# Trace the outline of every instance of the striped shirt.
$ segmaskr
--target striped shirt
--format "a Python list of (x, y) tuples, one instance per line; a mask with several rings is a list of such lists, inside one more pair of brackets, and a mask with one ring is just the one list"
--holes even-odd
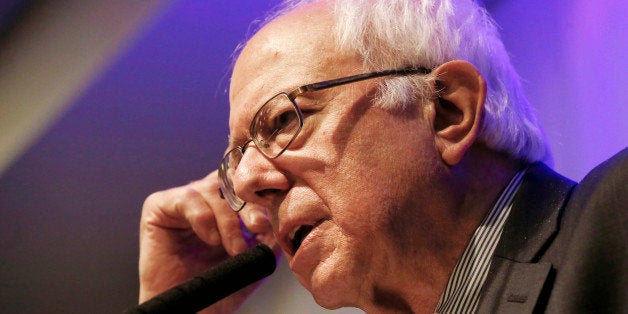
[(521, 170), (513, 177), (494, 205), (473, 235), (463, 254), (454, 269), (446, 287), (436, 308), (436, 313), (474, 313), (478, 307), (480, 296), (480, 290), (486, 279), (490, 265), (492, 256), (500, 239), (504, 225), (509, 215), (512, 205), (513, 198), (521, 183), (525, 170)]

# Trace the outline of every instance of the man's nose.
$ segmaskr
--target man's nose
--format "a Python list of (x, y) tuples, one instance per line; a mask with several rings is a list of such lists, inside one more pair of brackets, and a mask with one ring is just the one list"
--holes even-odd
[(276, 165), (276, 159), (270, 159), (260, 152), (256, 146), (250, 145), (242, 157), (236, 169), (233, 179), (234, 190), (237, 196), (248, 203), (257, 204), (269, 208), (275, 203), (277, 199), (289, 189), (290, 183), (287, 177)]

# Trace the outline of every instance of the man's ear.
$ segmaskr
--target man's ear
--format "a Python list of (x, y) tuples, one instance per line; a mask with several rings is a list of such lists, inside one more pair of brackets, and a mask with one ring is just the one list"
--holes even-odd
[(471, 64), (465, 61), (455, 60), (443, 64), (432, 72), (436, 77), (436, 88), (438, 97), (435, 107), (433, 126), (435, 131), (435, 139), (436, 147), (440, 153), (442, 158), (448, 165), (452, 166), (459, 163), (476, 139), (480, 128), (486, 92), (486, 83), (477, 69)]

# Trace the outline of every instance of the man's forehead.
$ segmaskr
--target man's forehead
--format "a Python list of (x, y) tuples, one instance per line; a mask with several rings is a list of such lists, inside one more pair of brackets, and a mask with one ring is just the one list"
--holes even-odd
[(322, 64), (328, 63), (330, 59), (336, 58), (335, 49), (328, 39), (328, 33), (332, 23), (328, 12), (319, 7), (307, 6), (279, 18), (265, 26), (247, 42), (236, 62), (234, 68), (229, 91), (230, 113), (229, 125), (231, 133), (229, 139), (231, 144), (237, 145), (249, 138), (248, 130), (249, 124), (259, 107), (268, 99), (278, 93), (287, 91), (309, 82), (321, 72)]
[[(231, 79), (230, 98), (234, 98), (232, 94), (240, 92), (239, 87), (244, 87), (252, 77), (271, 71), (280, 71), (288, 67), (292, 67), (307, 63), (308, 59), (332, 52), (323, 50), (333, 50), (334, 46), (330, 42), (329, 33), (333, 24), (332, 17), (328, 7), (315, 3), (290, 12), (270, 22), (255, 34), (245, 45), (234, 66), (233, 75)], [(312, 50), (318, 50), (314, 55)]]

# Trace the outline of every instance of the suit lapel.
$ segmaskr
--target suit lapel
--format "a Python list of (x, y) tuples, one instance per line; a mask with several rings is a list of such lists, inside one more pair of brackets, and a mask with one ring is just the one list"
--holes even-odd
[(492, 260), (488, 276), (481, 293), (479, 312), (486, 313), (504, 312), (509, 313), (530, 313), (534, 310), (543, 288), (552, 276), (552, 265), (548, 263), (539, 263), (538, 261), (557, 232), (561, 210), (575, 183), (559, 175), (543, 164), (538, 163), (530, 166), (525, 175), (522, 183), (513, 201), (513, 206)]

